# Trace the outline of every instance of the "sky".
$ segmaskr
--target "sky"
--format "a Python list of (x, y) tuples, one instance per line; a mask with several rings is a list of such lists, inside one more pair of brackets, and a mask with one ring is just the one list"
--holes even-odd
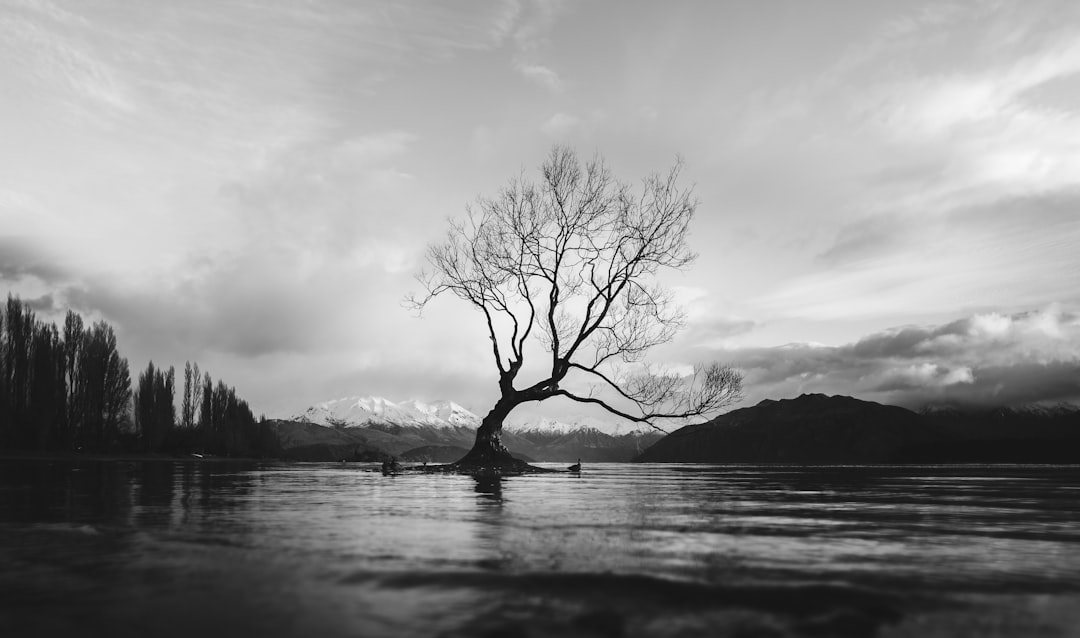
[[(192, 362), (236, 388), (259, 415), (290, 416), (317, 402), (353, 395), (452, 400), (483, 414), (497, 398), (497, 379), (482, 319), (456, 299), (440, 298), (419, 317), (402, 305), (424, 263), (424, 251), (471, 202), (538, 168), (553, 144), (567, 144), (584, 157), (601, 154), (616, 175), (631, 183), (684, 159), (683, 176), (700, 202), (688, 241), (700, 257), (690, 269), (663, 276), (688, 314), (686, 329), (649, 359), (669, 367), (719, 360), (744, 372), (746, 405), (817, 391), (915, 407), (933, 403), (1018, 404), (1080, 400), (1080, 4), (1069, 1), (876, 2), (872, 1), (656, 2), (523, 0), (401, 2), (184, 0), (0, 0), (0, 289), (19, 296), (47, 320), (60, 320), (68, 308), (112, 324), (133, 370)], [(577, 407), (544, 403), (535, 414), (572, 414)]]

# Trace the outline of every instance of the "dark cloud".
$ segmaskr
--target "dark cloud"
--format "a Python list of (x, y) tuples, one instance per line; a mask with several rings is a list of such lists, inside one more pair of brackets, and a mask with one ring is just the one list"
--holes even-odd
[[(198, 277), (163, 287), (137, 287), (121, 285), (99, 277), (64, 290), (63, 299), (73, 310), (112, 322), (133, 350), (183, 360), (207, 351), (245, 358), (294, 353), (314, 353), (348, 345), (345, 341), (363, 332), (364, 318), (355, 316), (355, 295), (377, 296), (378, 285), (367, 289), (357, 288), (357, 273), (341, 268), (318, 267), (305, 274), (297, 272), (300, 255), (286, 252), (266, 252), (223, 260), (204, 270)], [(346, 325), (345, 317), (352, 319), (352, 325)]]
[(932, 341), (936, 336), (950, 332), (948, 328), (930, 329), (918, 327), (905, 327), (890, 332), (871, 335), (860, 340), (850, 346), (851, 353), (860, 358), (869, 358), (898, 357), (909, 358), (917, 354), (919, 349)]
[(15, 282), (28, 277), (34, 277), (48, 284), (54, 284), (68, 278), (69, 274), (58, 262), (54, 256), (30, 238), (14, 236), (0, 236), (0, 281)]
[(921, 327), (908, 326), (871, 335), (851, 344), (831, 347), (796, 344), (775, 348), (756, 348), (728, 351), (723, 357), (744, 371), (750, 399), (787, 397), (807, 392), (853, 395), (912, 407), (933, 403), (1011, 405), (1080, 400), (1080, 316), (1054, 307), (1045, 310), (1005, 315), (991, 313), (975, 315), (939, 326)]
[(39, 297), (22, 300), (25, 305), (34, 311), (40, 313), (54, 313), (61, 310), (56, 303), (54, 296), (51, 294), (46, 294)]
[[(943, 403), (991, 406), (1010, 405), (1014, 406), (1038, 403), (1080, 403), (1080, 360), (1039, 363), (1019, 363), (1014, 365), (981, 367), (972, 371), (974, 382), (967, 384), (954, 384), (942, 388), (936, 399)], [(923, 397), (916, 393), (906, 399), (907, 404), (922, 405)]]

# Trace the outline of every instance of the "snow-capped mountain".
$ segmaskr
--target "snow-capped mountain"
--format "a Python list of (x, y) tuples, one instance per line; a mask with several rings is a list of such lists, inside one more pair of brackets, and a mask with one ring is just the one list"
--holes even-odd
[[(312, 406), (289, 420), (274, 421), (279, 439), (291, 458), (302, 460), (336, 460), (351, 458), (404, 455), (431, 447), (452, 448), (452, 454), (464, 455), (473, 444), (481, 418), (453, 401), (426, 402), (414, 399), (396, 402), (380, 397), (353, 396), (323, 402)], [(643, 424), (609, 421), (589, 416), (565, 419), (537, 418), (522, 414), (508, 421), (503, 432), (503, 442), (513, 453), (535, 461), (551, 461), (628, 462), (663, 435)]]
[[(410, 427), (454, 428), (458, 427), (473, 428), (479, 426), (482, 418), (451, 400), (428, 402), (415, 399), (394, 402), (382, 397), (365, 397), (353, 396), (323, 402), (310, 407), (293, 419), (328, 426), (355, 427), (370, 425), (392, 425)], [(590, 416), (578, 416), (558, 419), (521, 416), (516, 418), (512, 415), (504, 425), (504, 432), (550, 436), (592, 430), (611, 436), (651, 434), (659, 431), (646, 424), (629, 422), (621, 419), (607, 420)]]
[(448, 400), (437, 401), (433, 403), (427, 403), (413, 399), (398, 404), (399, 406), (426, 417), (430, 423), (436, 424), (445, 422), (454, 426), (475, 427), (480, 424), (481, 418), (460, 405)]
[(581, 416), (564, 419), (543, 418), (537, 419), (520, 419), (516, 420), (511, 416), (509, 421), (503, 426), (506, 431), (523, 434), (530, 433), (549, 435), (563, 434), (590, 429), (612, 436), (618, 436), (658, 432), (647, 424), (618, 420), (610, 421), (593, 417)]
[(397, 403), (381, 397), (346, 397), (313, 405), (294, 419), (326, 426), (356, 427), (373, 424), (382, 424), (419, 427), (423, 426), (440, 428), (475, 427), (481, 422), (479, 417), (463, 407), (451, 401), (440, 401), (429, 403), (413, 399)]

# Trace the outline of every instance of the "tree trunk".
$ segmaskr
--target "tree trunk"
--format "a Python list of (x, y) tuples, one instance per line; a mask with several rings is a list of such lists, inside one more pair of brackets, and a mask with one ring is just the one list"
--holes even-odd
[(503, 397), (483, 419), (478, 429), (473, 448), (461, 459), (453, 464), (456, 468), (470, 472), (487, 473), (518, 473), (528, 471), (534, 468), (524, 461), (514, 458), (501, 441), (501, 433), (504, 419), (518, 403), (511, 398)]

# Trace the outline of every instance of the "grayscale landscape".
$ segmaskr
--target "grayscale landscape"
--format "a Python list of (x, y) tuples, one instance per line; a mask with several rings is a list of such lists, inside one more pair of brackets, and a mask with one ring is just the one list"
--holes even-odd
[(1080, 59), (1080, 5), (1059, 0), (668, 2), (513, 0), (474, 2), (0, 0), (0, 395), (0, 636), (524, 637), (1064, 637), (1080, 635)]

